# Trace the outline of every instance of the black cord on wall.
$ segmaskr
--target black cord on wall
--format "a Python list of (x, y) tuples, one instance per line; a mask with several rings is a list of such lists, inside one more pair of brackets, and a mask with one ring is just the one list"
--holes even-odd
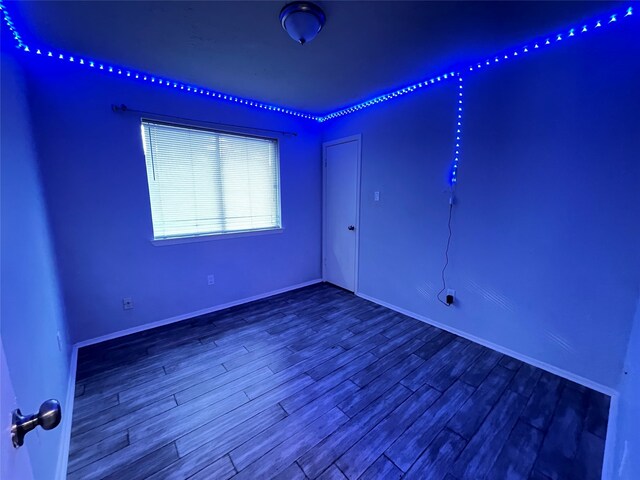
[(441, 294), (446, 290), (446, 278), (445, 274), (449, 261), (449, 249), (451, 241), (452, 235), (452, 231), (451, 224), (453, 207), (454, 201), (454, 196), (452, 191), (451, 194), (449, 204), (448, 223), (447, 221), (448, 231), (448, 237), (445, 250), (445, 263), (441, 272), (442, 285), (443, 285), (442, 289), (438, 292), (437, 297), (438, 301), (449, 308), (450, 304), (444, 301), (440, 298)]

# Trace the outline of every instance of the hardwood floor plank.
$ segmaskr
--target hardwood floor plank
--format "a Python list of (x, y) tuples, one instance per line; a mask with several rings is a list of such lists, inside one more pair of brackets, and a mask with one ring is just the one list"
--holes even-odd
[(312, 367), (305, 372), (316, 381), (317, 381), (337, 370), (343, 366), (354, 361), (363, 355), (368, 354), (371, 349), (381, 342), (385, 341), (383, 336), (374, 336), (371, 343), (364, 343), (341, 354)]
[[(448, 343), (440, 350), (430, 358), (425, 367), (415, 371), (403, 378), (402, 383), (406, 386), (414, 391), (418, 390), (432, 378), (434, 378), (441, 369), (447, 367), (454, 359), (458, 358), (467, 347), (469, 342), (462, 339), (456, 339)], [(417, 351), (416, 355), (420, 356), (421, 351)]]
[(269, 342), (265, 347), (257, 350), (249, 351), (243, 346), (242, 348), (246, 350), (246, 353), (234, 356), (233, 358), (229, 359), (222, 363), (226, 370), (229, 371), (245, 366), (254, 362), (260, 366), (266, 366), (272, 358), (276, 358), (281, 355), (288, 355), (292, 353), (292, 351), (286, 347), (279, 344)]
[(71, 473), (93, 462), (111, 454), (129, 445), (128, 435), (126, 431), (115, 435), (110, 436), (100, 441), (93, 443), (90, 448), (83, 449), (69, 459), (68, 470)]
[(177, 452), (174, 444), (172, 443), (152, 452), (142, 457), (133, 459), (125, 465), (106, 476), (103, 480), (120, 480), (123, 478), (130, 480), (142, 480), (174, 461), (177, 457)]
[(591, 390), (588, 395), (589, 397), (589, 405), (585, 422), (585, 429), (589, 432), (603, 439), (605, 439), (610, 405), (610, 398), (604, 394)]
[(245, 393), (252, 399), (257, 397), (302, 374), (310, 368), (340, 354), (343, 350), (339, 347), (331, 347), (319, 353), (315, 356), (290, 367), (280, 372), (274, 374), (264, 380), (253, 385), (245, 389)]
[(473, 387), (459, 381), (437, 398), (421, 416), (415, 420), (409, 428), (385, 451), (385, 455), (404, 472), (408, 471), (413, 463), (417, 460), (447, 424), (465, 402), (473, 394)]
[(421, 416), (424, 412), (441, 394), (427, 385), (414, 393), (381, 422), (364, 436), (337, 460), (336, 464), (349, 479), (357, 478), (379, 458), (384, 452), (415, 420)]
[(347, 478), (340, 470), (336, 465), (332, 465), (322, 473), (317, 479), (320, 480), (344, 480)]
[[(407, 472), (404, 479), (415, 479), (444, 480), (451, 465), (456, 459), (465, 446), (466, 442), (463, 438), (452, 432), (450, 430), (444, 429), (434, 438), (433, 442), (425, 452), (416, 461)], [(505, 477), (492, 477), (495, 478), (507, 478)]]
[(479, 386), (498, 363), (502, 357), (502, 354), (487, 348), (484, 348), (480, 356), (477, 360), (460, 378), (461, 380), (470, 385), (477, 387)]
[(396, 480), (402, 478), (403, 472), (388, 459), (385, 455), (381, 455), (363, 474), (358, 480)]
[(511, 370), (517, 370), (521, 367), (522, 363), (522, 362), (506, 355), (504, 355), (500, 361), (499, 364), (502, 366)]
[(477, 389), (448, 423), (448, 428), (467, 440), (471, 439), (494, 406), (506, 388), (513, 376), (514, 372), (498, 365), (494, 369), (485, 380)]
[(92, 395), (83, 395), (75, 399), (73, 412), (74, 418), (77, 422), (82, 423), (100, 411), (110, 408), (119, 404), (119, 393), (108, 395), (100, 393)]
[(162, 359), (163, 368), (167, 374), (173, 374), (185, 371), (192, 374), (196, 371), (202, 371), (201, 365), (209, 367), (218, 364), (222, 364), (227, 370), (231, 370), (225, 363), (242, 356), (248, 352), (244, 346), (231, 345), (227, 347), (217, 347), (208, 349), (200, 353), (193, 354), (186, 358), (172, 358)]
[(272, 480), (306, 480), (306, 476), (297, 463), (292, 463), (290, 466), (283, 470), (278, 474), (274, 476)]
[[(287, 355), (276, 359), (268, 365), (269, 369), (274, 373), (278, 373), (296, 365), (323, 352), (326, 348), (322, 346), (314, 346), (298, 351), (291, 351), (289, 350)], [(339, 353), (344, 352), (344, 347), (336, 346), (336, 348), (340, 348)]]
[(388, 370), (394, 367), (418, 349), (424, 343), (420, 340), (410, 340), (388, 353), (384, 356), (380, 357), (378, 361), (374, 362), (353, 376), (352, 379), (359, 387), (364, 387), (386, 372)]
[(504, 446), (495, 461), (486, 478), (502, 478), (514, 480), (526, 480), (529, 478), (544, 436), (543, 432), (523, 422), (518, 422), (512, 431)]
[(176, 446), (172, 443), (158, 449), (143, 449), (130, 445), (97, 461), (91, 463), (67, 475), (67, 480), (96, 480), (108, 479), (112, 480), (125, 478), (133, 480), (143, 479), (168, 465), (177, 459)]
[(423, 365), (424, 361), (418, 357), (412, 354), (393, 368), (388, 370), (363, 388), (361, 390), (358, 395), (355, 395), (347, 399), (339, 405), (340, 409), (352, 418), (372, 402), (376, 400), (387, 391), (396, 385), (402, 378)]
[(576, 455), (576, 461), (577, 469), (574, 473), (575, 477), (584, 480), (597, 480), (601, 479), (604, 453), (604, 440), (600, 437), (586, 430), (582, 434)]
[(419, 349), (416, 353), (419, 357), (426, 361), (428, 360), (436, 354), (442, 349), (456, 338), (456, 336), (448, 332), (441, 330), (433, 339), (425, 343), (425, 345)]
[(226, 480), (233, 477), (237, 472), (228, 456), (226, 456), (219, 459), (190, 477), (187, 477), (191, 480), (208, 480), (212, 479), (221, 480)]
[(526, 398), (507, 389), (460, 455), (451, 473), (462, 480), (484, 478), (487, 472), (491, 467), (502, 448), (526, 403)]
[(544, 372), (535, 388), (523, 413), (521, 419), (539, 430), (546, 431), (548, 427), (559, 400), (563, 384), (561, 378), (548, 372)]
[(139, 425), (135, 428), (130, 428), (129, 437), (131, 443), (144, 442), (157, 442), (179, 437), (204, 423), (208, 423), (248, 402), (248, 397), (241, 391), (227, 396), (227, 392), (223, 391), (220, 395), (221, 398), (212, 398), (205, 396), (188, 403), (178, 406), (164, 413), (162, 417), (162, 422), (149, 422)]
[(288, 398), (281, 402), (284, 409), (290, 414), (316, 398), (329, 389), (333, 387), (337, 384), (353, 377), (376, 361), (376, 357), (369, 354), (365, 354), (352, 363), (345, 365), (328, 376), (317, 382), (299, 394)]
[[(402, 385), (397, 385), (378, 401), (373, 403), (338, 429), (315, 447), (298, 459), (298, 463), (309, 478), (315, 478), (333, 463), (363, 436), (385, 418), (411, 395), (411, 391)], [(358, 396), (362, 391), (353, 396)]]
[(555, 412), (539, 453), (535, 466), (536, 470), (552, 479), (560, 479), (571, 475), (573, 461), (577, 453), (588, 405), (588, 398), (585, 392), (565, 385)]
[(257, 370), (251, 371), (251, 369), (236, 369), (217, 376), (211, 379), (175, 393), (175, 397), (178, 405), (183, 405), (203, 395), (213, 396), (218, 391), (221, 395), (226, 396), (257, 384), (262, 381), (273, 377), (273, 372), (267, 367), (258, 368), (256, 365)]
[(482, 347), (476, 344), (471, 343), (462, 351), (459, 358), (451, 360), (444, 365), (428, 379), (427, 383), (438, 390), (443, 391), (447, 390), (476, 360), (482, 351)]
[(304, 374), (287, 382), (259, 397), (211, 421), (204, 423), (177, 439), (176, 442), (179, 452), (183, 455), (200, 448), (205, 443), (216, 440), (224, 443), (228, 431), (284, 399), (314, 383), (311, 379)]
[(293, 435), (242, 470), (234, 478), (238, 480), (246, 479), (251, 480), (262, 478), (270, 478), (281, 472), (292, 462), (326, 437), (349, 419), (338, 408), (334, 408), (308, 425), (306, 429)]
[(345, 398), (357, 392), (357, 388), (351, 381), (345, 381), (327, 392), (321, 397), (305, 406), (254, 437), (249, 441), (231, 451), (230, 456), (234, 464), (240, 471), (270, 450), (286, 440), (292, 435), (303, 429), (325, 413), (332, 409)]
[[(184, 451), (180, 439), (175, 442), (180, 459), (150, 477), (150, 480), (180, 480), (191, 476), (225, 455), (232, 449), (242, 444), (287, 416), (285, 411), (277, 404), (259, 413), (236, 426), (225, 431), (224, 434), (209, 441), (199, 444), (198, 448)], [(219, 439), (224, 438), (224, 442)]]
[(542, 373), (541, 370), (533, 366), (523, 363), (516, 373), (509, 387), (513, 391), (522, 395), (528, 398), (532, 393)]
[(152, 419), (161, 418), (165, 413), (174, 409), (177, 405), (174, 398), (171, 396), (162, 399), (137, 412), (137, 414), (114, 418), (112, 421), (95, 429), (91, 429), (79, 434), (72, 431), (72, 435), (70, 445), (70, 458), (80, 455), (83, 450), (88, 449), (93, 449), (95, 444), (115, 435), (126, 433), (128, 429), (137, 429), (139, 425), (144, 424)]

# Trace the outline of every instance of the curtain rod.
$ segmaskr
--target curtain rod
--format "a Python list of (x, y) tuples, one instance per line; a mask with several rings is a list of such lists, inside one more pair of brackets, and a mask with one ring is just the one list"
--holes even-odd
[(133, 109), (123, 104), (118, 105), (112, 104), (111, 107), (112, 111), (118, 113), (133, 113), (146, 115), (150, 115), (169, 118), (183, 121), (201, 123), (219, 126), (245, 129), (250, 130), (267, 132), (276, 133), (284, 135), (297, 136), (297, 132), (283, 131), (245, 126), (241, 125), (213, 122), (204, 120), (194, 119), (166, 114), (154, 112)]

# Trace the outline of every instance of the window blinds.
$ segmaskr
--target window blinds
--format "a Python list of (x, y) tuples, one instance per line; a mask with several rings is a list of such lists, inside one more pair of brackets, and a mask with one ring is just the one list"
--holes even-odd
[(201, 129), (166, 124), (142, 120), (142, 132), (153, 224), (154, 238), (159, 239), (262, 230), (281, 228), (278, 145), (277, 140), (230, 134)]

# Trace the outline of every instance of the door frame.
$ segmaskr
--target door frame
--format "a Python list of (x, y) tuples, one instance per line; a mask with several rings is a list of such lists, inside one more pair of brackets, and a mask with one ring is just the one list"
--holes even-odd
[(359, 276), (359, 259), (360, 237), (360, 218), (361, 196), (361, 178), (362, 148), (362, 134), (353, 135), (322, 143), (322, 279), (326, 282), (326, 269), (325, 252), (327, 251), (326, 244), (326, 227), (327, 223), (326, 194), (327, 160), (326, 156), (327, 148), (333, 146), (353, 142), (357, 142), (357, 154), (356, 193), (356, 214), (355, 227), (356, 241), (355, 245), (354, 286), (354, 294), (358, 294)]

